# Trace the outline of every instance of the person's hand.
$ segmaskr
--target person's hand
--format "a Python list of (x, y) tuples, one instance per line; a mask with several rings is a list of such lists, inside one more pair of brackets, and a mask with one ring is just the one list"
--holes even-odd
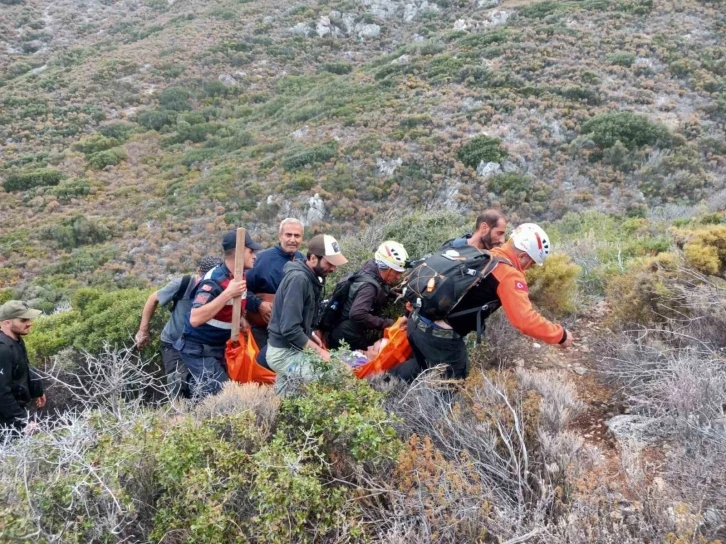
[(36, 398), (35, 400), (35, 404), (36, 408), (42, 408), (45, 406), (46, 402), (46, 397), (44, 393), (42, 396)]
[(329, 363), (331, 359), (331, 357), (330, 352), (321, 348), (318, 353), (320, 357), (325, 363)]
[(565, 349), (569, 347), (573, 344), (574, 340), (574, 336), (573, 336), (571, 331), (567, 330), (566, 329), (566, 334), (567, 336), (565, 342), (564, 342), (560, 344), (559, 345), (561, 349)]
[(260, 304), (259, 309), (259, 313), (265, 323), (269, 323), (271, 316), (273, 306), (271, 302), (264, 301)]
[(142, 349), (149, 344), (150, 340), (149, 331), (145, 330), (139, 329), (135, 336), (135, 345), (138, 349)]
[(407, 312), (412, 313), (414, 309), (414, 308), (411, 302), (407, 301), (404, 306), (405, 306), (406, 313)]
[(35, 434), (39, 431), (38, 423), (34, 421), (30, 421), (24, 428), (24, 432), (26, 436), (31, 436)]
[(311, 337), (310, 337), (313, 342), (319, 346), (324, 349), (323, 343), (321, 338), (319, 337), (317, 332), (315, 330), (311, 335)]
[(407, 316), (402, 316), (400, 319), (399, 317), (400, 321), (399, 328), (404, 329), (408, 328), (407, 327), (407, 323), (408, 319)]
[(245, 279), (237, 280), (232, 279), (229, 283), (227, 287), (223, 293), (226, 296), (227, 300), (240, 297), (247, 291), (246, 283)]

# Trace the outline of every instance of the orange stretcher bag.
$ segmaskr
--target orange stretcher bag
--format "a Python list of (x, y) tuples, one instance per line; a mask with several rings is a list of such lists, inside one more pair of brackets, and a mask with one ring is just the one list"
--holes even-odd
[(227, 371), (230, 379), (242, 383), (256, 382), (262, 384), (275, 384), (276, 374), (257, 363), (257, 357), (259, 353), (259, 349), (251, 333), (250, 328), (239, 333), (237, 345), (233, 345), (228, 339), (225, 351), (225, 355), (227, 366)]
[(408, 341), (406, 329), (401, 327), (402, 318), (399, 318), (392, 326), (384, 330), (384, 336), (388, 341), (375, 358), (353, 370), (354, 374), (361, 379), (373, 375), (383, 373), (397, 366), (410, 358), (412, 354), (412, 350)]

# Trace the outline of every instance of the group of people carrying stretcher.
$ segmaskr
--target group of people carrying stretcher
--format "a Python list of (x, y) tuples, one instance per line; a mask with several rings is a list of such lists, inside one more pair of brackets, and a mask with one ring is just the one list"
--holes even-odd
[[(330, 362), (330, 350), (347, 346), (340, 356), (360, 378), (385, 371), (410, 382), (423, 370), (442, 364), (449, 378), (464, 379), (467, 373), (467, 351), (464, 338), (473, 331), (480, 340), (486, 318), (501, 306), (508, 319), (520, 332), (547, 343), (568, 347), (574, 342), (571, 332), (539, 315), (531, 305), (524, 272), (533, 265), (542, 265), (552, 249), (547, 235), (539, 226), (529, 223), (518, 226), (505, 243), (506, 219), (499, 211), (488, 210), (477, 217), (474, 232), (445, 242), (438, 250), (412, 263), (403, 245), (392, 240), (382, 242), (374, 254), (359, 270), (342, 278), (325, 298), (326, 277), (348, 263), (335, 237), (321, 233), (308, 241), (305, 254), (301, 253), (304, 231), (301, 221), (289, 218), (280, 223), (277, 245), (257, 254), (262, 247), (246, 231), (242, 256), (237, 254), (240, 237), (232, 230), (222, 238), (223, 259), (203, 258), (195, 275), (178, 278), (150, 296), (145, 305), (136, 342), (141, 347), (149, 341), (149, 324), (157, 306), (170, 304), (171, 316), (163, 331), (161, 349), (171, 395), (202, 396), (217, 393), (227, 380), (277, 383), (280, 391), (288, 377), (315, 380), (319, 373), (317, 361)], [(243, 326), (238, 338), (231, 338), (236, 298)], [(235, 278), (235, 260), (244, 262), (244, 273)], [(396, 318), (391, 311), (392, 302), (401, 302)]]

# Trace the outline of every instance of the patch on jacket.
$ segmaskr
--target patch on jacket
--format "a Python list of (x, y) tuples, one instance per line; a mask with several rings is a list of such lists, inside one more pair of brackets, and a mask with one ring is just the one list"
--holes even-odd
[(524, 291), (524, 292), (528, 292), (528, 287), (526, 283), (524, 282), (519, 280), (515, 280), (515, 290)]
[(201, 290), (206, 291), (212, 291), (212, 286), (208, 284), (204, 284), (201, 286)]
[(202, 305), (206, 304), (210, 299), (211, 298), (211, 294), (206, 292), (201, 292), (196, 295), (196, 296), (193, 302), (193, 304), (197, 304)]

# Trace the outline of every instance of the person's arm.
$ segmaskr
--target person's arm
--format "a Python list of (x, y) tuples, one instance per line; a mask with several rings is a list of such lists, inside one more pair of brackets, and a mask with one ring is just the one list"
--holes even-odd
[(373, 311), (377, 293), (376, 287), (368, 283), (363, 283), (356, 294), (349, 313), (349, 317), (355, 324), (361, 328), (368, 329), (382, 330), (394, 324), (395, 320), (377, 316), (372, 313)]
[[(551, 322), (538, 313), (532, 306), (529, 296), (529, 291), (524, 275), (518, 272), (510, 272), (498, 277), (499, 283), (497, 294), (506, 315), (511, 324), (522, 333), (538, 340), (551, 344), (566, 344), (568, 336), (562, 326)], [(566, 345), (571, 345), (572, 337)]]
[(305, 291), (306, 278), (301, 275), (290, 278), (287, 288), (279, 324), (280, 329), (280, 333), (287, 341), (291, 345), (299, 349), (303, 349), (309, 347), (317, 346), (306, 334), (303, 327), (304, 303), (303, 294)]
[(23, 420), (26, 416), (26, 412), (18, 403), (12, 393), (11, 385), (12, 377), (12, 371), (11, 350), (3, 344), (0, 344), (0, 419), (13, 424), (16, 428), (20, 429), (24, 426)]
[[(227, 288), (215, 297), (212, 292), (204, 289), (206, 283), (199, 286), (192, 304), (192, 309), (190, 315), (190, 323), (192, 327), (198, 327), (206, 323), (210, 320), (233, 298), (242, 296), (246, 288), (246, 283), (243, 278), (242, 280), (231, 280), (227, 286)], [(243, 299), (243, 308), (245, 303)]]
[(149, 341), (149, 335), (150, 323), (159, 303), (157, 292), (153, 292), (147, 299), (142, 311), (141, 321), (138, 332), (136, 334), (135, 339), (136, 345), (140, 350), (147, 345)]

